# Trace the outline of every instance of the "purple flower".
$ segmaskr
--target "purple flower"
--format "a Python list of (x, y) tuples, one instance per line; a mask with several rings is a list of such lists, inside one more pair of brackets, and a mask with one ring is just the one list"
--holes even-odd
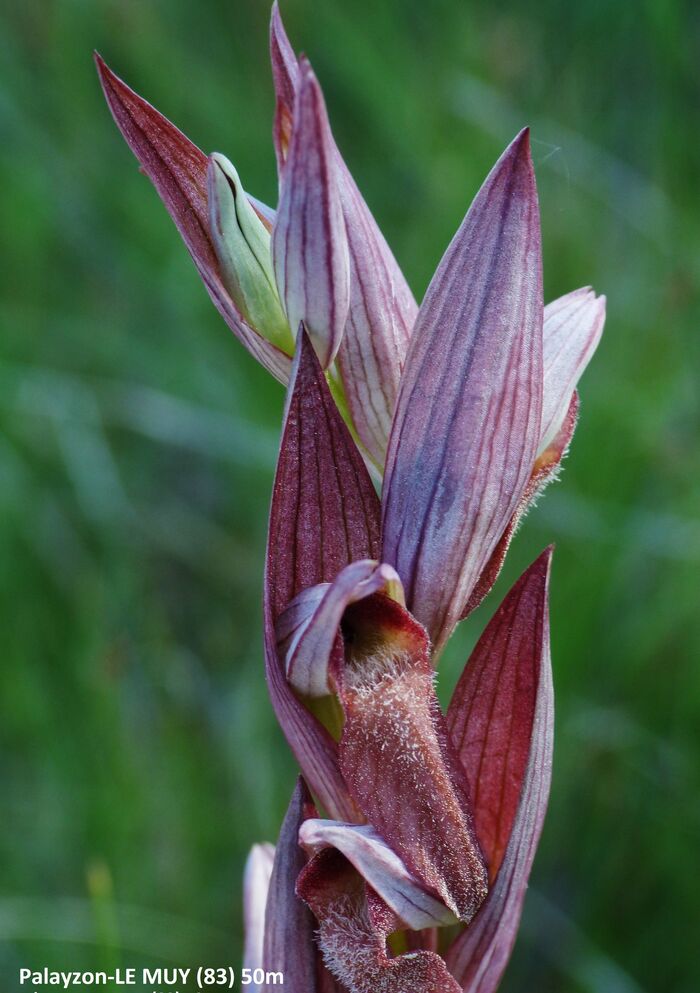
[(245, 873), (246, 963), (261, 974), (283, 972), (285, 989), (298, 993), (441, 993), (496, 990), (516, 936), (528, 876), (543, 823), (550, 783), (553, 713), (547, 593), (552, 550), (545, 551), (516, 583), (485, 630), (443, 715), (433, 687), (439, 654), (459, 621), (481, 603), (498, 576), (515, 529), (534, 499), (557, 473), (574, 431), (578, 409), (577, 382), (601, 338), (606, 300), (583, 288), (543, 307), (538, 202), (527, 129), (514, 139), (489, 174), (437, 269), (419, 309), (333, 141), (321, 90), (307, 60), (294, 56), (275, 5), (272, 16), (271, 54), (277, 102), (273, 133), (280, 177), (280, 199), (276, 213), (245, 193), (234, 167), (219, 153), (208, 158), (97, 59), (102, 85), (118, 125), (173, 216), (215, 304), (243, 344), (289, 388), (269, 523), (264, 606), (266, 675), (273, 707), (302, 771), (275, 852), (257, 845)]

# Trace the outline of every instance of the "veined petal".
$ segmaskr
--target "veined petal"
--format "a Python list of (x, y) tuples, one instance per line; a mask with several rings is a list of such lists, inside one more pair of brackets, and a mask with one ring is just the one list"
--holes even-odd
[[(274, 846), (266, 843), (253, 846), (247, 860), (244, 872), (243, 891), (244, 925), (245, 938), (244, 942), (243, 965), (251, 971), (262, 968), (265, 927), (265, 911), (275, 851)], [(258, 984), (251, 984), (251, 993), (260, 993), (262, 987)]]
[(477, 836), (487, 861), (492, 879), (496, 876), (509, 840), (520, 796), (529, 753), (546, 636), (547, 592), (552, 553), (550, 547), (534, 562), (513, 587), (483, 633), (456, 687), (447, 712), (447, 724), (451, 738), (467, 775), (472, 798)]
[(386, 939), (398, 923), (394, 914), (364, 881), (347, 859), (337, 849), (325, 849), (313, 858), (301, 873), (296, 891), (311, 907), (318, 921), (318, 938), (327, 967), (350, 993), (461, 993), (460, 988), (448, 972), (444, 962), (436, 953), (428, 951), (414, 951), (392, 958), (387, 954)]
[(428, 641), (424, 630), (401, 605), (380, 593), (348, 606), (343, 618), (345, 658), (335, 678), (345, 718), (340, 745), (340, 766), (351, 795), (363, 814), (421, 884), (465, 923), (472, 918), (486, 895), (486, 869), (474, 833), (465, 774), (453, 753), (435, 693)]
[(578, 417), (579, 399), (575, 386), (594, 352), (602, 334), (605, 316), (605, 297), (596, 298), (591, 288), (582, 288), (550, 303), (544, 310), (543, 355), (544, 382), (542, 426), (537, 456), (529, 481), (519, 504), (471, 593), (461, 616), (466, 617), (478, 606), (490, 591), (499, 575), (512, 539), (521, 521), (549, 484), (558, 477), (561, 465), (572, 440)]
[[(154, 185), (181, 234), (213, 302), (233, 332), (257, 360), (281, 382), (287, 382), (291, 362), (288, 356), (246, 323), (223, 284), (216, 254), (210, 235), (207, 190), (207, 157), (159, 112), (132, 90), (108, 68), (99, 55), (95, 54), (95, 61), (104, 93), (117, 126), (147, 175)], [(264, 217), (269, 208), (259, 214)]]
[(383, 496), (383, 559), (396, 568), (404, 583), (408, 606), (429, 631), (437, 654), (446, 642), (472, 590), (519, 503), (530, 476), (539, 440), (542, 399), (542, 297), (539, 213), (527, 131), (514, 140), (487, 178), (436, 272), (422, 304), (408, 352), (389, 446)]
[(284, 973), (284, 987), (287, 993), (317, 993), (316, 976), (317, 969), (313, 918), (308, 908), (295, 893), (296, 881), (306, 862), (306, 858), (298, 843), (298, 831), (305, 818), (315, 814), (308, 791), (300, 778), (293, 793), (276, 848), (269, 886), (265, 923), (263, 970)]
[(334, 403), (316, 355), (305, 333), (300, 333), (290, 385), (270, 515), (265, 588), (265, 645), (267, 682), (275, 711), (310, 787), (330, 816), (340, 820), (352, 820), (355, 812), (338, 767), (335, 741), (297, 698), (287, 680), (283, 661), (278, 655), (275, 624), (287, 605), (305, 588), (333, 580), (342, 568), (357, 560), (377, 557), (379, 538), (379, 503), (365, 465)]
[(538, 456), (549, 447), (561, 429), (578, 381), (593, 355), (601, 338), (605, 320), (606, 297), (596, 297), (590, 286), (572, 292), (552, 302), (544, 309), (543, 352), (543, 367), (544, 379), (541, 435), (538, 450)]
[(348, 605), (373, 593), (385, 590), (396, 591), (395, 599), (402, 599), (402, 587), (398, 576), (392, 568), (372, 560), (364, 560), (350, 565), (341, 571), (332, 583), (320, 584), (303, 591), (294, 599), (280, 616), (276, 625), (279, 652), (285, 657), (287, 678), (297, 691), (306, 696), (319, 697), (333, 693), (329, 663), (343, 614)]
[[(337, 358), (346, 397), (354, 427), (363, 446), (377, 467), (382, 468), (407, 347), (418, 309), (413, 296), (395, 259), (339, 151), (334, 144), (349, 251), (350, 271), (350, 305), (347, 323)], [(277, 104), (274, 134), (281, 179), (291, 134), (294, 98), (299, 76), (298, 66), (275, 3), (271, 23), (271, 56)]]
[(410, 337), (418, 309), (412, 294), (398, 265), (350, 173), (338, 152), (342, 204), (346, 225), (350, 263), (350, 305), (348, 319), (337, 360), (353, 424), (360, 440), (377, 467), (383, 469), (400, 380)]
[(338, 350), (348, 314), (349, 300), (349, 272), (348, 245), (340, 198), (336, 160), (322, 93), (310, 66), (304, 61), (300, 68), (300, 80), (295, 103), (292, 138), (282, 178), (280, 199), (273, 229), (272, 248), (275, 276), (290, 326), (296, 331), (303, 320), (324, 370), (330, 366)]
[[(458, 721), (453, 714), (453, 729), (471, 781), (484, 777), (485, 788), (479, 801), (477, 819), (485, 842), (498, 868), (495, 882), (474, 921), (455, 941), (446, 955), (448, 967), (466, 993), (493, 993), (497, 989), (516, 938), (530, 871), (543, 825), (550, 788), (554, 715), (547, 604), (548, 551), (529, 568), (509, 595), (477, 648), (476, 673), (467, 679), (471, 661), (460, 694), (464, 701), (474, 700), (470, 715), (461, 705)], [(500, 708), (500, 695), (516, 704), (515, 716), (509, 730), (507, 716)], [(483, 719), (490, 699), (499, 703), (494, 727)], [(519, 684), (512, 681), (515, 671), (524, 670), (526, 690), (521, 710)], [(500, 803), (495, 795), (499, 781), (505, 788), (506, 798)], [(529, 739), (523, 775), (517, 772), (523, 764), (528, 727)], [(505, 658), (500, 668), (492, 666), (499, 658)]]
[(311, 856), (326, 848), (335, 848), (342, 853), (407, 928), (414, 930), (457, 923), (457, 919), (451, 911), (424, 888), (411, 874), (401, 860), (370, 825), (356, 825), (317, 819), (307, 819), (300, 828), (299, 842)]

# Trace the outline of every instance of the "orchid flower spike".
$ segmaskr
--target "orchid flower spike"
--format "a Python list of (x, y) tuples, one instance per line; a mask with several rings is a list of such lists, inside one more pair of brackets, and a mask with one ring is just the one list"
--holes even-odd
[(275, 3), (269, 35), (276, 103), (273, 133), (281, 196), (275, 212), (246, 192), (232, 163), (219, 152), (208, 157), (96, 58), (103, 89), (117, 124), (169, 210), (215, 305), (241, 342), (288, 390), (270, 513), (264, 589), (265, 672), (272, 705), (301, 771), (276, 848), (255, 846), (245, 875), (246, 966), (259, 976), (283, 973), (285, 989), (300, 993), (495, 993), (514, 943), (549, 793), (552, 751), (553, 697), (549, 642), (548, 589), (552, 552), (548, 548), (516, 582), (484, 631), (443, 714), (435, 692), (435, 672), (441, 651), (460, 620), (477, 607), (497, 579), (513, 535), (529, 506), (558, 472), (575, 430), (579, 404), (577, 385), (601, 338), (606, 300), (585, 287), (543, 306), (540, 213), (527, 128), (514, 137), (484, 181), (438, 267), (419, 308), (334, 142), (321, 89), (308, 60), (294, 55)]

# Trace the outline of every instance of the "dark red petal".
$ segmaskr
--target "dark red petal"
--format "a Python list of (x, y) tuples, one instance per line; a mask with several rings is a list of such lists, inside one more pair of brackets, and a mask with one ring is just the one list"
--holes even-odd
[(542, 401), (542, 301), (539, 214), (527, 131), (511, 144), (487, 178), (439, 266), (421, 306), (407, 356), (388, 452), (383, 499), (383, 560), (394, 566), (404, 582), (408, 607), (428, 629), (438, 654), (456, 623), (469, 596), (520, 501), (534, 462), (539, 436)]
[[(447, 965), (466, 993), (495, 993), (517, 936), (527, 883), (546, 812), (551, 776), (554, 713), (547, 605), (548, 550), (538, 559), (514, 588), (481, 641), (471, 686), (463, 685), (451, 721), (470, 779), (484, 778), (478, 802), (477, 822), (485, 845), (490, 847), (494, 864), (498, 864), (504, 838), (507, 842), (496, 880), (475, 920), (455, 941), (446, 955)], [(527, 703), (515, 705), (515, 718), (509, 732), (502, 704), (514, 701), (513, 691)], [(530, 714), (529, 739), (524, 775), (517, 776), (523, 757), (527, 710)], [(489, 663), (503, 654), (504, 661), (494, 676)], [(486, 726), (485, 717), (491, 703), (498, 702)], [(502, 802), (495, 796), (500, 781), (505, 795)], [(533, 679), (535, 688), (534, 708), (531, 688)], [(515, 671), (521, 673), (517, 681), (512, 680)], [(518, 808), (513, 819), (514, 798)], [(512, 825), (506, 838), (508, 821)]]
[(424, 631), (403, 607), (379, 593), (347, 608), (343, 621), (347, 657), (336, 683), (346, 718), (340, 745), (340, 767), (352, 796), (365, 817), (398, 856), (412, 875), (463, 921), (471, 920), (486, 894), (486, 870), (474, 833), (464, 773), (449, 747), (444, 721), (435, 696), (428, 641)]
[(447, 722), (450, 735), (466, 773), (472, 798), (477, 836), (489, 866), (491, 880), (497, 875), (510, 835), (520, 796), (529, 753), (546, 632), (547, 590), (552, 550), (547, 548), (515, 584), (490, 622), (472, 654), (455, 690), (447, 712)]
[(431, 951), (416, 951), (393, 958), (387, 957), (386, 938), (396, 923), (393, 915), (364, 883), (359, 875), (339, 852), (328, 848), (312, 859), (300, 876), (297, 889), (299, 894), (311, 907), (319, 922), (318, 938), (327, 966), (350, 993), (460, 993), (460, 988), (449, 974), (442, 959)]
[(337, 764), (337, 745), (296, 696), (289, 685), (276, 645), (275, 624), (283, 610), (300, 591), (321, 582), (331, 581), (341, 569), (356, 560), (376, 557), (379, 543), (379, 501), (362, 459), (334, 403), (317, 358), (305, 332), (300, 332), (290, 385), (270, 515), (265, 587), (265, 619), (266, 673), (274, 709), (310, 787), (330, 816), (342, 820), (354, 820), (356, 813), (349, 799)]
[(117, 126), (147, 175), (153, 183), (182, 236), (213, 302), (231, 329), (255, 358), (279, 380), (286, 383), (290, 366), (289, 357), (263, 338), (243, 320), (220, 279), (217, 257), (209, 234), (209, 218), (207, 196), (207, 157), (168, 120), (113, 73), (99, 55), (95, 54), (95, 61), (104, 93)]
[(298, 831), (305, 818), (314, 814), (311, 799), (303, 781), (299, 779), (292, 796), (281, 830), (275, 853), (266, 906), (263, 968), (267, 971), (284, 973), (284, 989), (289, 993), (316, 993), (316, 952), (313, 917), (308, 908), (295, 892), (296, 881), (306, 862), (306, 856), (298, 844)]

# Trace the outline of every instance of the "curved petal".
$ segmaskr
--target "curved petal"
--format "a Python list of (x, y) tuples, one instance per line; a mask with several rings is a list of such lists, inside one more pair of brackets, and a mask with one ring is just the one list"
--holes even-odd
[(334, 848), (341, 852), (406, 927), (414, 930), (457, 923), (457, 919), (451, 911), (424, 888), (411, 874), (401, 860), (371, 826), (346, 824), (328, 820), (311, 819), (304, 821), (299, 834), (299, 842), (311, 856), (326, 848)]
[(590, 286), (572, 292), (548, 304), (544, 312), (543, 345), (543, 370), (544, 378), (541, 434), (537, 455), (542, 454), (552, 443), (561, 429), (577, 383), (593, 355), (602, 335), (605, 319), (606, 297), (596, 297)]
[(401, 588), (400, 580), (392, 568), (372, 560), (364, 560), (350, 565), (340, 572), (333, 583), (317, 585), (300, 593), (279, 617), (276, 627), (279, 652), (284, 655), (287, 677), (296, 690), (305, 696), (318, 697), (332, 693), (329, 663), (344, 611), (349, 604), (382, 590)]
[(508, 148), (486, 180), (435, 274), (420, 310), (406, 360), (388, 452), (383, 498), (383, 558), (397, 569), (404, 583), (408, 606), (429, 631), (437, 654), (446, 642), (472, 590), (514, 512), (527, 485), (539, 441), (542, 397), (542, 301), (539, 217), (528, 135), (524, 130)]
[(490, 591), (499, 575), (512, 539), (521, 521), (549, 483), (558, 477), (561, 464), (568, 451), (577, 422), (579, 402), (575, 386), (599, 343), (605, 321), (605, 297), (596, 298), (591, 288), (582, 288), (548, 304), (544, 312), (543, 351), (544, 384), (542, 425), (536, 461), (523, 497), (470, 595), (461, 617), (466, 617), (478, 606)]
[(252, 355), (276, 378), (284, 383), (288, 379), (291, 362), (286, 354), (265, 339), (243, 319), (222, 282), (215, 250), (209, 232), (209, 217), (207, 197), (207, 157), (169, 121), (114, 74), (96, 52), (95, 61), (104, 94), (117, 126), (146, 174), (153, 183), (182, 236), (213, 302), (230, 328)]
[(378, 500), (361, 457), (333, 401), (320, 365), (306, 334), (301, 333), (297, 343), (297, 353), (291, 379), (271, 507), (265, 583), (265, 649), (268, 686), (277, 717), (309, 785), (330, 816), (342, 820), (353, 819), (356, 814), (338, 767), (337, 746), (331, 737), (294, 694), (277, 651), (275, 623), (288, 604), (302, 589), (333, 580), (341, 569), (357, 559), (376, 558), (379, 544)]
[(300, 80), (295, 103), (292, 137), (287, 161), (282, 178), (281, 191), (272, 238), (272, 253), (276, 282), (290, 327), (296, 331), (303, 320), (324, 370), (331, 365), (339, 348), (348, 314), (349, 300), (349, 271), (348, 246), (341, 204), (336, 161), (322, 93), (310, 66), (304, 60), (300, 68)]
[[(477, 652), (483, 690), (482, 698), (477, 673), (471, 686), (463, 686), (464, 699), (474, 701), (466, 728), (476, 727), (475, 738), (464, 738), (460, 750), (472, 779), (483, 775), (487, 785), (480, 804), (491, 808), (489, 816), (479, 818), (485, 845), (490, 846), (497, 866), (504, 840), (508, 839), (492, 889), (473, 922), (455, 941), (445, 957), (449, 968), (466, 993), (495, 993), (516, 939), (528, 879), (544, 821), (551, 778), (554, 712), (547, 606), (548, 553), (543, 554), (518, 583), (494, 619), (492, 633), (494, 649), (500, 642), (504, 655), (500, 668), (493, 666), (494, 656), (488, 642)], [(513, 691), (513, 673), (524, 667), (529, 687), (535, 686), (534, 706), (529, 688), (525, 713), (516, 713), (511, 730), (507, 729), (508, 719), (503, 710), (493, 729), (480, 720), (488, 706), (503, 690), (506, 701)], [(506, 784), (508, 799), (500, 804), (494, 795), (499, 783)], [(524, 774), (517, 775), (523, 759), (523, 744), (529, 729), (529, 743)], [(512, 740), (516, 759), (503, 762), (503, 748), (509, 748)], [(521, 788), (513, 818), (513, 802), (518, 784)], [(452, 717), (458, 743), (461, 737)], [(508, 775), (517, 777), (508, 785)]]

